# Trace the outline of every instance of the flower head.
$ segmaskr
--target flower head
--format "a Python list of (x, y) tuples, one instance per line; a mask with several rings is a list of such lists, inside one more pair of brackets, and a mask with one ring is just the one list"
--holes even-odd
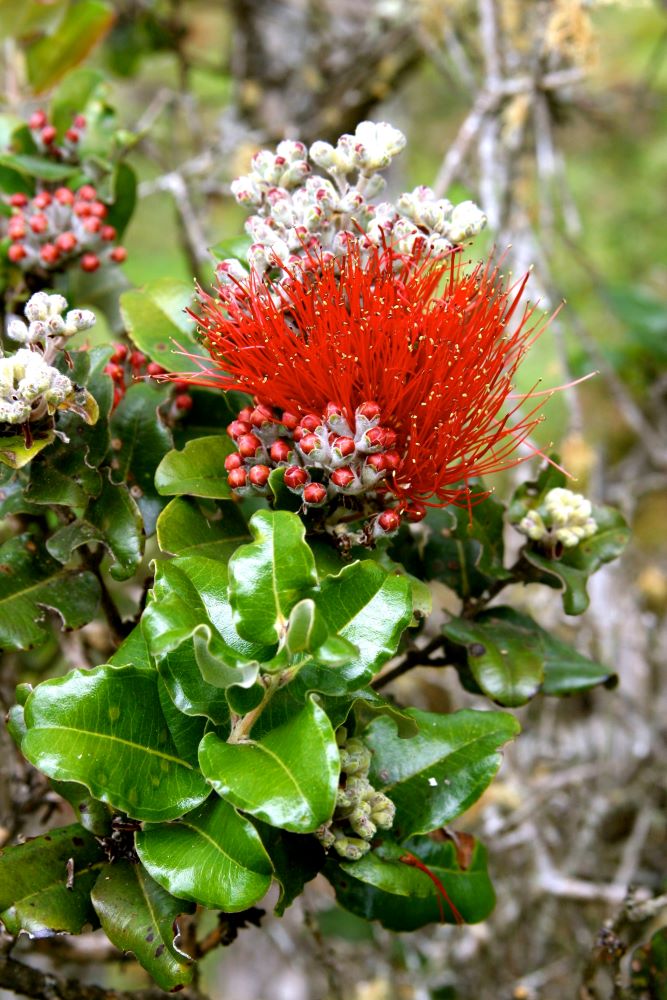
[[(513, 376), (540, 323), (533, 321), (533, 308), (520, 305), (526, 279), (511, 285), (490, 264), (466, 271), (458, 254), (444, 262), (415, 257), (399, 262), (389, 248), (364, 258), (353, 247), (342, 260), (318, 259), (316, 268), (282, 266), (274, 286), (252, 276), (232, 289), (223, 285), (217, 299), (201, 292), (200, 326), (215, 366), (195, 378), (198, 383), (245, 391), (256, 398), (259, 409), (242, 413), (268, 440), (258, 439), (250, 461), (268, 464), (281, 423), (289, 432), (275, 452), (275, 460), (322, 469), (330, 475), (329, 488), (344, 493), (376, 489), (381, 474), (381, 491), (401, 509), (420, 500), (440, 504), (470, 502), (469, 479), (516, 465), (518, 447), (539, 420), (534, 411), (518, 414), (521, 399), (505, 411), (505, 402), (513, 399)], [(246, 428), (234, 423), (229, 430), (238, 442)]]

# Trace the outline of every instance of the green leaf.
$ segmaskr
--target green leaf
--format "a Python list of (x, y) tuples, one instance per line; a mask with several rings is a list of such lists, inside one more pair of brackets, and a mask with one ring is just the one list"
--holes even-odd
[(648, 943), (634, 950), (631, 965), (631, 981), (632, 995), (639, 1000), (667, 1000), (667, 928), (663, 927), (655, 932)]
[(28, 700), (26, 707), (27, 734), (22, 745), (23, 754), (49, 777), (83, 783), (96, 798), (126, 812), (134, 818), (148, 821), (175, 818), (201, 803), (210, 792), (200, 773), (179, 754), (171, 736), (160, 705), (157, 672), (133, 666), (102, 666), (89, 671), (76, 670), (64, 677), (46, 681), (38, 686)]
[(69, 802), (76, 814), (79, 823), (89, 832), (98, 837), (109, 836), (112, 832), (111, 822), (112, 812), (108, 806), (91, 797), (88, 791), (84, 786), (74, 782), (64, 782), (51, 779), (50, 783), (56, 793)]
[(101, 543), (105, 545), (113, 559), (108, 571), (112, 578), (118, 580), (125, 580), (134, 575), (142, 559), (144, 538), (142, 530), (143, 523), (139, 509), (124, 484), (114, 485), (104, 476), (100, 497), (92, 499), (83, 517), (55, 532), (47, 541), (46, 546), (51, 555), (63, 563), (68, 562), (75, 548), (92, 543)]
[(325, 856), (321, 846), (315, 838), (309, 835), (292, 834), (275, 828), (255, 819), (254, 824), (273, 865), (274, 877), (281, 887), (280, 895), (274, 911), (280, 917), (294, 900), (300, 896), (306, 883), (312, 880), (323, 867)]
[(321, 708), (309, 699), (305, 705), (257, 739), (237, 744), (225, 743), (212, 733), (205, 736), (200, 747), (200, 765), (203, 773), (218, 793), (234, 805), (271, 825), (299, 833), (312, 832), (331, 817), (334, 808), (340, 768), (339, 755), (332, 726)]
[(109, 209), (106, 219), (106, 224), (116, 227), (118, 238), (122, 237), (133, 214), (137, 198), (137, 178), (133, 169), (126, 163), (121, 162), (116, 165), (112, 180), (113, 190), (112, 194), (113, 202)]
[(81, 461), (81, 453), (69, 446), (62, 445), (52, 449), (33, 463), (30, 469), (30, 479), (25, 492), (26, 499), (34, 503), (75, 507), (85, 507), (91, 497), (98, 496), (101, 490), (102, 482), (99, 472)]
[(136, 625), (113, 654), (109, 661), (109, 665), (118, 666), (132, 665), (148, 668), (152, 667), (149, 651), (143, 634), (140, 625)]
[(620, 512), (611, 508), (593, 506), (593, 516), (598, 526), (596, 533), (572, 548), (565, 549), (560, 559), (550, 559), (530, 544), (522, 550), (523, 557), (538, 571), (533, 579), (562, 591), (563, 608), (567, 615), (580, 615), (588, 608), (587, 579), (604, 564), (612, 561), (620, 556), (630, 536), (629, 528)]
[(193, 640), (186, 640), (173, 650), (164, 654), (159, 660), (158, 670), (172, 700), (178, 710), (188, 716), (204, 716), (217, 725), (222, 725), (229, 720), (229, 710), (224, 690), (205, 681), (198, 665)]
[[(105, 862), (104, 854), (96, 839), (77, 823), (51, 831), (45, 835), (31, 839), (20, 845), (0, 851), (0, 919), (10, 934), (16, 935), (23, 931), (35, 939), (59, 933), (79, 934), (87, 925), (95, 926), (97, 921), (90, 903), (90, 892)], [(73, 887), (67, 888), (69, 859), (73, 861)]]
[(176, 918), (181, 914), (193, 912), (194, 906), (173, 897), (155, 882), (140, 865), (121, 860), (105, 867), (92, 892), (92, 901), (103, 929), (109, 939), (120, 951), (133, 953), (161, 989), (170, 991), (190, 983), (193, 977), (192, 962), (175, 945)]
[(590, 688), (598, 684), (610, 682), (614, 676), (611, 671), (583, 656), (544, 630), (531, 618), (508, 607), (499, 606), (480, 613), (474, 621), (467, 619), (454, 619), (443, 628), (444, 634), (453, 642), (466, 647), (468, 665), (479, 687), (486, 695), (504, 706), (513, 707), (524, 704), (541, 689), (547, 694), (563, 695)]
[(80, 68), (68, 74), (61, 82), (50, 101), (50, 119), (61, 134), (71, 126), (73, 117), (84, 110), (88, 102), (94, 95), (96, 91), (101, 90), (104, 84), (104, 76), (100, 71), (87, 68)]
[(110, 423), (113, 455), (111, 462), (113, 481), (127, 483), (142, 512), (147, 536), (153, 533), (158, 514), (164, 505), (154, 485), (155, 473), (162, 459), (170, 449), (172, 444), (171, 435), (156, 411), (166, 393), (144, 382), (131, 386), (114, 412)]
[(222, 512), (217, 511), (214, 517), (208, 517), (195, 500), (178, 497), (169, 503), (159, 516), (157, 524), (157, 538), (161, 550), (176, 555), (199, 555), (226, 563), (231, 555), (240, 544), (250, 540), (247, 525), (238, 507), (233, 504), (225, 504)]
[(326, 672), (306, 666), (299, 677), (301, 682), (327, 694), (340, 695), (365, 685), (382, 665), (395, 654), (402, 634), (412, 618), (412, 598), (409, 584), (404, 576), (389, 574), (375, 562), (365, 560), (346, 566), (337, 576), (324, 578), (319, 591), (312, 595), (331, 631), (354, 645), (359, 653), (338, 670)]
[(114, 20), (113, 8), (103, 0), (77, 0), (76, 4), (68, 7), (65, 16), (54, 33), (48, 35), (29, 46), (27, 52), (28, 79), (35, 93), (40, 93), (50, 88), (73, 67), (80, 63), (109, 30)]
[(30, 446), (26, 446), (23, 434), (0, 438), (0, 463), (13, 469), (21, 469), (29, 463), (45, 448), (55, 440), (55, 435), (53, 431), (49, 431), (45, 436), (34, 440)]
[(273, 498), (271, 505), (276, 510), (290, 511), (296, 513), (300, 511), (303, 505), (302, 498), (287, 487), (284, 482), (285, 467), (279, 467), (272, 470), (269, 475), (268, 484), (269, 490)]
[(501, 763), (500, 747), (518, 734), (520, 727), (514, 717), (506, 713), (463, 710), (445, 716), (408, 708), (407, 714), (413, 718), (419, 729), (418, 735), (407, 741), (399, 737), (395, 721), (383, 716), (374, 720), (364, 733), (364, 739), (373, 752), (370, 779), (374, 786), (389, 795), (397, 807), (394, 832), (401, 838), (414, 834), (428, 833), (445, 825), (472, 805), (490, 783)]
[(199, 372), (202, 366), (189, 358), (187, 354), (197, 355), (210, 364), (210, 355), (194, 338), (195, 323), (184, 311), (192, 305), (193, 291), (192, 284), (168, 278), (161, 278), (146, 285), (143, 289), (125, 292), (121, 298), (120, 307), (126, 328), (131, 338), (138, 348), (170, 372)]
[(28, 178), (36, 178), (49, 182), (66, 181), (76, 173), (78, 168), (55, 162), (36, 155), (22, 153), (18, 154), (5, 153), (0, 155), (0, 167), (6, 167), (23, 175)]
[(234, 450), (234, 443), (227, 437), (216, 435), (203, 438), (198, 438), (187, 442), (183, 451), (172, 450), (163, 458), (156, 472), (155, 481), (156, 487), (161, 496), (173, 496), (186, 494), (193, 496), (221, 499), (230, 499), (232, 495), (228, 482), (228, 474), (224, 465), (225, 458)]
[(185, 816), (178, 823), (149, 825), (136, 834), (136, 845), (140, 858), (153, 878), (167, 891), (183, 899), (191, 900), (209, 908), (237, 913), (251, 906), (264, 896), (271, 882), (272, 868), (270, 860), (255, 829), (248, 820), (240, 816), (232, 806), (214, 796), (210, 801)]
[(334, 697), (325, 696), (319, 700), (328, 716), (335, 730), (346, 724), (352, 712), (357, 723), (356, 729), (363, 728), (378, 716), (385, 715), (394, 720), (396, 724), (398, 736), (403, 739), (411, 738), (418, 733), (418, 727), (415, 721), (407, 712), (383, 697), (371, 689), (367, 688), (356, 692), (352, 696)]
[(0, 547), (0, 648), (11, 650), (27, 649), (46, 640), (49, 631), (41, 625), (46, 609), (57, 611), (64, 627), (71, 629), (78, 628), (90, 621), (97, 611), (100, 593), (99, 583), (94, 575), (88, 571), (66, 570), (35, 542), (31, 535), (23, 534), (10, 539)]
[(251, 239), (246, 235), (237, 235), (218, 242), (208, 249), (215, 259), (220, 261), (233, 258), (247, 266), (247, 253), (251, 245)]
[(309, 588), (316, 586), (317, 580), (313, 555), (305, 540), (305, 527), (298, 517), (288, 512), (257, 511), (252, 517), (249, 526), (255, 541), (236, 550), (229, 563), (229, 592), (238, 634), (248, 640), (268, 644), (279, 642), (283, 636), (291, 610)]
[[(394, 931), (413, 931), (429, 923), (439, 922), (442, 914), (447, 923), (455, 923), (454, 915), (446, 900), (442, 899), (433, 882), (424, 872), (398, 860), (407, 853), (403, 848), (388, 845), (381, 852), (372, 851), (358, 861), (339, 863), (329, 860), (324, 873), (334, 886), (338, 902), (355, 914), (368, 920), (377, 920), (385, 927)], [(475, 923), (485, 919), (495, 906), (495, 896), (487, 871), (486, 849), (477, 841), (468, 868), (460, 868), (453, 844), (421, 840), (409, 841), (405, 847), (422, 861), (440, 882), (466, 923)]]

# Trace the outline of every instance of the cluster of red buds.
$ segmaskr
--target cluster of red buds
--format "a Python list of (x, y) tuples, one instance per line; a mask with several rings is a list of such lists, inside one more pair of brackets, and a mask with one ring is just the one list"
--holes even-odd
[(381, 410), (375, 401), (365, 401), (356, 409), (353, 422), (349, 423), (341, 406), (330, 401), (323, 414), (311, 413), (300, 416), (261, 404), (243, 409), (226, 429), (238, 448), (225, 461), (230, 486), (240, 495), (267, 494), (269, 477), (273, 469), (284, 466), (284, 484), (302, 499), (304, 511), (329, 505), (339, 516), (332, 518), (330, 529), (334, 535), (351, 536), (344, 525), (352, 521), (367, 518), (355, 541), (366, 544), (397, 531), (402, 521), (417, 522), (425, 516), (426, 508), (419, 502), (403, 503), (399, 508), (389, 505), (394, 499), (391, 487), (392, 474), (401, 466), (402, 457), (397, 447), (397, 432), (381, 425)]
[(11, 244), (8, 249), (8, 259), (26, 271), (59, 269), (75, 261), (83, 271), (94, 272), (104, 263), (121, 264), (126, 260), (127, 252), (123, 246), (113, 245), (117, 235), (116, 229), (104, 221), (108, 212), (107, 206), (99, 200), (96, 189), (89, 183), (75, 190), (62, 186), (51, 192), (42, 189), (31, 200), (23, 193), (12, 194), (8, 200), (14, 211), (7, 223), (7, 231)]
[[(114, 384), (114, 395), (112, 409), (115, 409), (124, 397), (128, 388), (137, 381), (166, 375), (166, 370), (156, 362), (150, 360), (139, 350), (130, 350), (127, 345), (119, 342), (113, 345), (114, 351), (103, 371), (111, 377)], [(171, 402), (172, 418), (181, 416), (193, 407), (193, 399), (187, 390), (192, 386), (188, 381), (176, 380), (169, 383), (176, 393)]]
[(47, 114), (42, 110), (37, 110), (29, 117), (28, 124), (34, 142), (39, 153), (64, 162), (71, 162), (79, 160), (78, 149), (87, 124), (84, 116), (78, 114), (73, 117), (70, 127), (65, 131), (60, 143), (56, 141), (58, 137), (58, 131), (55, 125), (49, 121)]

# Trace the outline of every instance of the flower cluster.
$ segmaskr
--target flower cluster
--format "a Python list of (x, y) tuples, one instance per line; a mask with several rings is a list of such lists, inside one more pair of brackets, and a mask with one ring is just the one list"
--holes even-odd
[[(156, 362), (150, 360), (140, 351), (131, 349), (125, 344), (118, 342), (113, 345), (113, 353), (103, 371), (111, 377), (114, 384), (114, 393), (112, 409), (115, 409), (124, 397), (129, 387), (138, 380), (149, 378), (156, 379), (166, 375), (166, 370)], [(176, 379), (173, 383), (175, 394), (173, 399), (170, 416), (174, 419), (191, 409), (193, 405), (192, 396), (187, 392), (190, 383)]]
[[(384, 179), (380, 173), (406, 145), (405, 135), (387, 123), (361, 122), (353, 135), (342, 135), (335, 146), (318, 140), (308, 150), (300, 141), (281, 141), (275, 154), (263, 149), (254, 156), (250, 173), (232, 182), (232, 191), (239, 203), (254, 210), (245, 227), (253, 242), (247, 254), (250, 272), (263, 276), (282, 264), (313, 262), (313, 255), (343, 257), (352, 244), (365, 250), (390, 245), (399, 256), (418, 253), (445, 254), (483, 229), (487, 218), (470, 200), (457, 205), (435, 196), (431, 188), (419, 187), (391, 202), (372, 203), (384, 188)], [(233, 283), (247, 277), (247, 272), (236, 259), (223, 261), (217, 270), (222, 281)], [(328, 177), (313, 174), (311, 163)]]
[(340, 261), (322, 260), (312, 272), (284, 268), (278, 299), (257, 275), (231, 293), (222, 285), (218, 299), (201, 293), (200, 329), (215, 365), (190, 379), (197, 383), (248, 392), (258, 405), (229, 428), (240, 452), (229, 459), (230, 481), (235, 488), (264, 488), (273, 464), (285, 464), (287, 486), (301, 490), (305, 504), (349, 507), (375, 493), (375, 510), (396, 506), (380, 525), (394, 531), (404, 511), (409, 519), (419, 519), (422, 502), (470, 504), (470, 479), (517, 464), (516, 450), (540, 418), (535, 409), (519, 414), (522, 396), (503, 413), (505, 403), (512, 398), (513, 376), (540, 324), (531, 322), (532, 308), (519, 312), (525, 280), (511, 286), (489, 265), (466, 273), (457, 254), (442, 262), (416, 257), (397, 271), (391, 250), (362, 255), (357, 249)]
[(10, 319), (7, 326), (7, 336), (22, 345), (14, 354), (0, 358), (0, 423), (24, 425), (51, 415), (60, 407), (77, 409), (77, 388), (71, 380), (52, 365), (56, 352), (63, 348), (68, 338), (80, 331), (92, 327), (95, 322), (95, 314), (86, 310), (71, 310), (63, 317), (68, 302), (61, 296), (39, 292), (32, 296), (24, 310), (27, 323), (16, 317)]
[(326, 849), (333, 848), (340, 856), (349, 861), (358, 860), (371, 850), (371, 842), (378, 829), (387, 830), (392, 827), (395, 815), (395, 806), (387, 796), (373, 788), (368, 778), (372, 752), (359, 738), (348, 738), (346, 729), (342, 726), (336, 733), (340, 754), (341, 776), (333, 818), (317, 830), (315, 835)]
[(79, 114), (74, 116), (70, 125), (65, 131), (60, 142), (57, 142), (58, 136), (58, 130), (54, 124), (50, 122), (46, 113), (41, 109), (34, 112), (28, 120), (28, 126), (37, 150), (41, 154), (65, 163), (77, 162), (79, 158), (79, 146), (84, 134), (87, 125), (85, 117)]
[(520, 532), (532, 540), (552, 548), (557, 543), (571, 549), (597, 532), (597, 524), (594, 518), (590, 501), (582, 495), (561, 487), (548, 490), (539, 506), (528, 511), (516, 526)]
[(96, 188), (86, 183), (75, 191), (67, 187), (59, 187), (52, 193), (43, 189), (31, 199), (20, 193), (10, 196), (9, 203), (15, 211), (7, 221), (6, 231), (11, 243), (7, 252), (9, 260), (26, 271), (55, 271), (76, 262), (81, 269), (92, 273), (105, 263), (122, 264), (128, 256), (125, 248), (115, 244), (117, 234), (114, 226), (104, 223), (109, 209), (98, 197)]

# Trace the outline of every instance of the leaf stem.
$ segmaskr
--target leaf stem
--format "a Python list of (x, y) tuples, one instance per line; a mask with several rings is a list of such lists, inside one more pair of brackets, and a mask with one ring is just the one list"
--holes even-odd
[(227, 742), (231, 744), (241, 743), (248, 738), (251, 728), (263, 712), (275, 693), (281, 682), (282, 674), (271, 674), (266, 676), (263, 680), (265, 687), (265, 692), (261, 702), (253, 709), (245, 715), (239, 718), (234, 724)]

